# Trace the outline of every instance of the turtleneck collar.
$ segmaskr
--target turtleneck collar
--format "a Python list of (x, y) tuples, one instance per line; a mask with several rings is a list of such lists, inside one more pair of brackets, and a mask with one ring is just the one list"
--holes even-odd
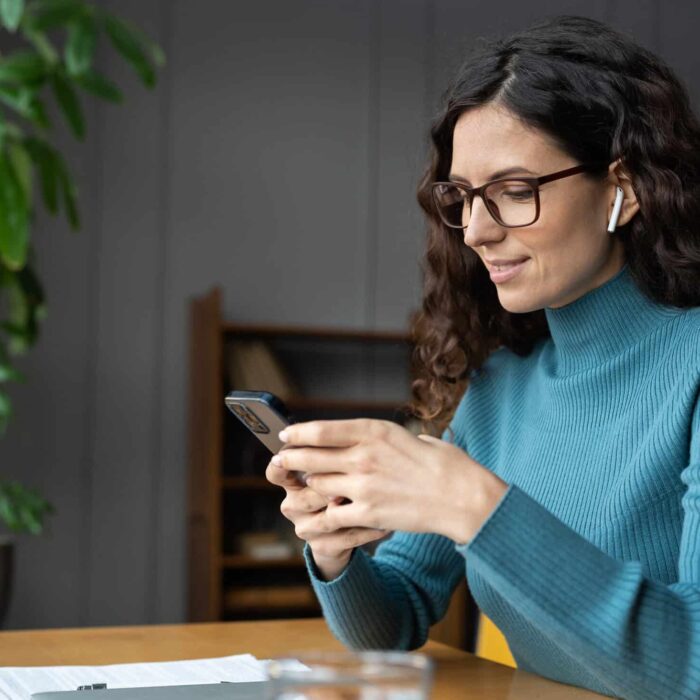
[(626, 263), (618, 273), (602, 285), (588, 292), (581, 297), (560, 308), (544, 308), (552, 338), (558, 370), (561, 374), (575, 372), (595, 366), (621, 353), (681, 311), (676, 307), (657, 304), (642, 293), (632, 278), (629, 267)]

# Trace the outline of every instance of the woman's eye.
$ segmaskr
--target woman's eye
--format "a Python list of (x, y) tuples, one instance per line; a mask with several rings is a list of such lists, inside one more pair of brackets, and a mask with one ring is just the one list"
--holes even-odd
[(525, 201), (531, 199), (533, 194), (532, 190), (527, 189), (525, 190), (507, 190), (503, 193), (512, 199), (520, 201)]

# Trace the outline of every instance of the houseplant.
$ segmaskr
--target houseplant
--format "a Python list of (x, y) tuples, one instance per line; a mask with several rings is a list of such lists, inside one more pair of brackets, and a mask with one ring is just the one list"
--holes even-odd
[[(157, 69), (164, 64), (163, 52), (136, 27), (86, 0), (0, 0), (0, 29), (12, 50), (0, 51), (0, 437), (6, 432), (13, 408), (6, 387), (9, 382), (25, 380), (12, 361), (36, 343), (47, 307), (44, 292), (35, 268), (31, 237), (32, 221), (40, 204), (53, 216), (63, 212), (73, 230), (81, 228), (76, 188), (66, 161), (52, 140), (52, 125), (46, 109), (47, 100), (55, 100), (58, 114), (78, 140), (85, 139), (86, 127), (81, 101), (83, 94), (120, 104), (123, 95), (117, 86), (95, 68), (94, 59), (99, 42), (108, 44), (131, 65), (146, 87), (155, 86)], [(52, 506), (35, 491), (15, 481), (9, 481), (0, 474), (0, 525), (11, 532), (41, 533), (45, 517), (53, 511)], [(12, 541), (6, 538), (0, 541), (0, 627), (6, 606), (12, 565)]]
[[(11, 532), (24, 532), (38, 535), (42, 530), (44, 517), (53, 511), (53, 507), (35, 491), (29, 489), (14, 481), (2, 481), (0, 485), (0, 518)], [(10, 536), (0, 536), (0, 626), (1, 628), (9, 604), (14, 558), (14, 542)]]

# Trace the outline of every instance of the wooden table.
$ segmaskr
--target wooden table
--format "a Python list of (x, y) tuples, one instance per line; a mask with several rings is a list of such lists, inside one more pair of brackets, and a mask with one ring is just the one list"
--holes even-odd
[[(261, 659), (294, 651), (313, 649), (343, 649), (342, 645), (331, 635), (323, 619), (273, 621), (93, 628), (0, 632), (0, 665), (7, 666), (81, 665), (174, 660), (213, 657), (245, 653), (250, 653)], [(447, 700), (452, 698), (489, 700), (530, 698), (540, 700), (580, 700), (605, 697), (588, 691), (557, 683), (483, 659), (442, 644), (430, 641), (421, 649), (436, 661), (436, 676), (432, 699)]]

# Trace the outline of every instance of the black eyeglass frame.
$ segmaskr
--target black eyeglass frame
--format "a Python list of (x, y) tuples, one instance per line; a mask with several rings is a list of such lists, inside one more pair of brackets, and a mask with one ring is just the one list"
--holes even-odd
[[(441, 207), (437, 193), (437, 186), (446, 185), (454, 186), (466, 192), (470, 209), (470, 212), (475, 196), (480, 196), (488, 212), (499, 225), (510, 228), (516, 228), (530, 226), (538, 220), (540, 212), (539, 186), (546, 183), (587, 171), (591, 171), (600, 167), (590, 163), (579, 165), (539, 177), (507, 177), (494, 180), (484, 183), (481, 187), (472, 188), (465, 184), (454, 181), (441, 181), (432, 183), (431, 189), (433, 201), (439, 217), (444, 224), (450, 228), (464, 230), (467, 226), (457, 226), (446, 221), (442, 214)], [(499, 182), (520, 182), (529, 185), (534, 193), (536, 209), (535, 217), (530, 223), (511, 225), (506, 223), (501, 220), (497, 213), (492, 210), (487, 198), (483, 194), (488, 187)]]

